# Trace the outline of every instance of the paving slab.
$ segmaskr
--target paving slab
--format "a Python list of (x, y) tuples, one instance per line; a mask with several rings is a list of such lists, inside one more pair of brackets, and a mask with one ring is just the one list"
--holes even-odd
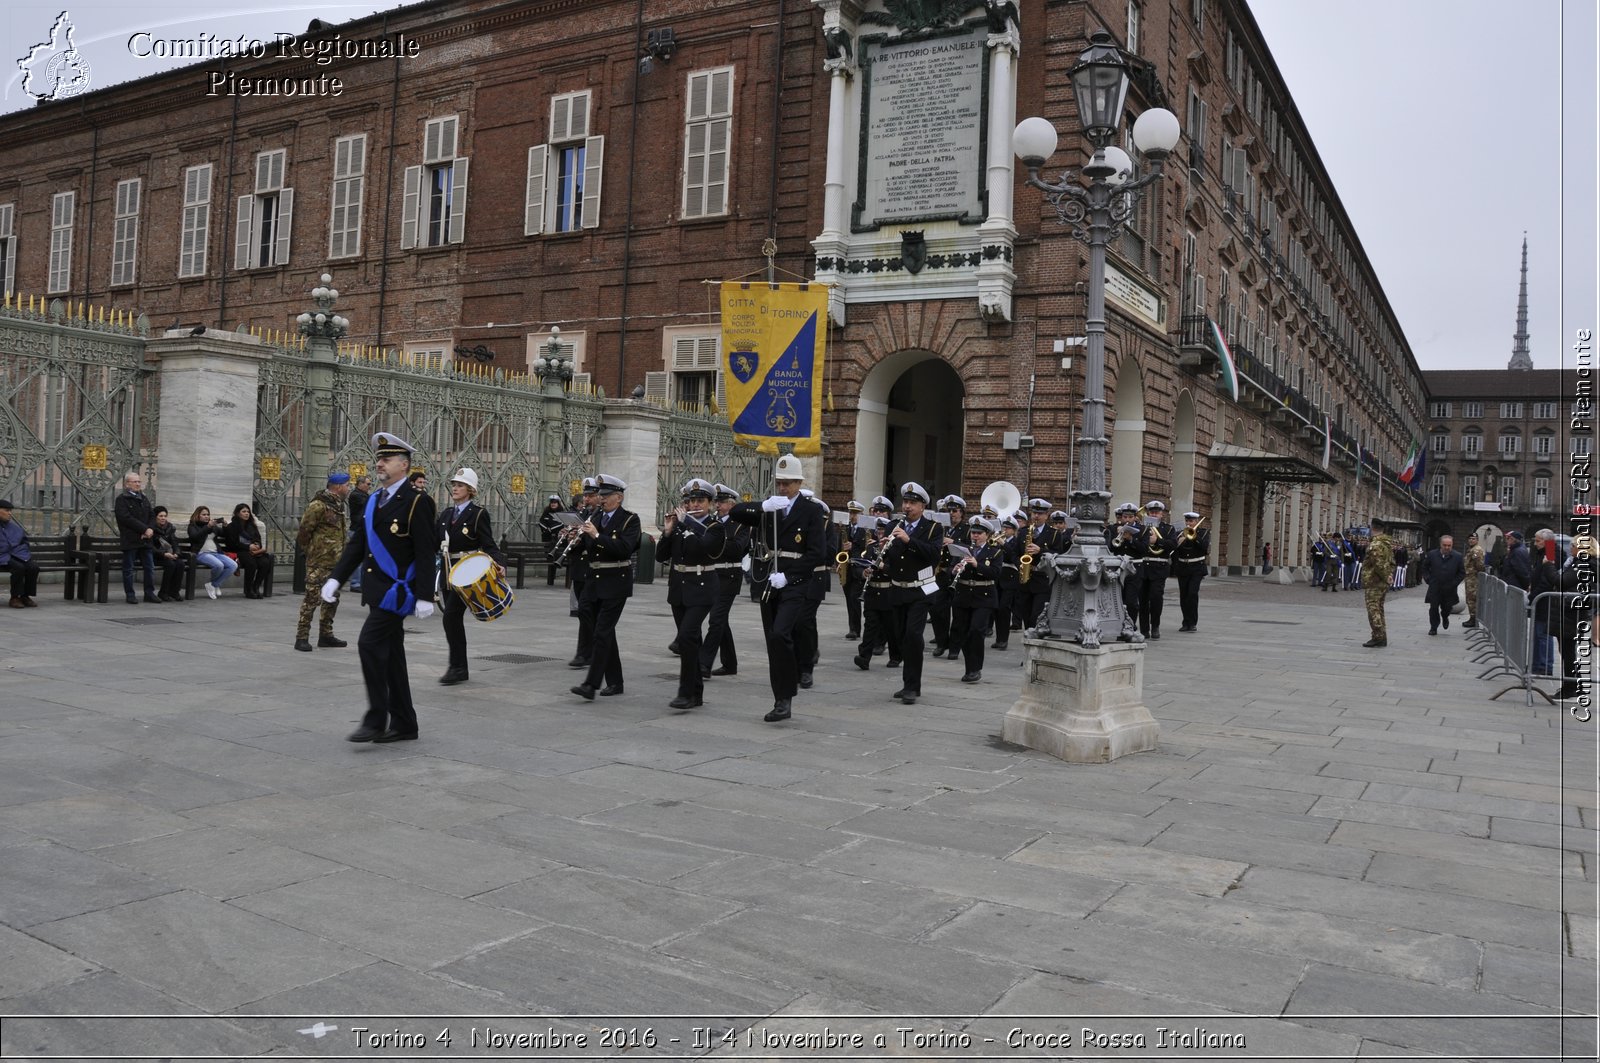
[(37, 842), (7, 847), (0, 862), (0, 924), (22, 929), (66, 917), (82, 914), (172, 892), (174, 887), (164, 881), (120, 867), (112, 862), (53, 842)]
[(101, 849), (96, 854), (117, 864), (169, 882), (173, 887), (190, 890), (221, 900), (270, 889), (341, 870), (347, 865), (316, 857), (289, 847), (263, 843), (257, 836), (221, 827), (202, 827), (185, 832)]
[(1048, 834), (1009, 857), (1010, 862), (1057, 868), (1112, 881), (1163, 885), (1173, 889), (1219, 897), (1232, 888), (1247, 868), (1246, 864), (1149, 848), (1076, 838), (1061, 834)]
[(526, 914), (544, 923), (582, 929), (629, 944), (647, 947), (657, 945), (738, 911), (742, 905), (695, 893), (693, 884), (681, 879), (671, 888), (615, 876), (568, 868), (478, 895), (476, 902)]
[(1340, 845), (1307, 843), (1243, 830), (1231, 830), (1199, 823), (1173, 822), (1148, 842), (1150, 848), (1248, 864), (1315, 872), (1360, 879), (1372, 861), (1372, 852)]

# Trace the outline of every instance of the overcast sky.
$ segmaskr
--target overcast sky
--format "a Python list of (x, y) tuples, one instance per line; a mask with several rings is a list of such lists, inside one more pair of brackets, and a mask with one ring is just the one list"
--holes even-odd
[[(1513, 345), (1521, 236), (1528, 232), (1532, 352), (1537, 368), (1558, 366), (1576, 328), (1596, 326), (1596, 6), (1593, 0), (1251, 0), (1254, 16), (1422, 368), (1504, 368)], [(31, 106), (14, 61), (44, 39), (65, 4), (76, 27), (75, 44), (89, 64), (94, 89), (184, 64), (131, 56), (128, 38), (143, 29), (162, 37), (245, 36), (270, 40), (275, 33), (301, 33), (312, 17), (335, 23), (363, 16), (388, 4), (281, 4), (215, 0), (207, 4), (97, 0), (11, 0), (0, 13), (1, 113)]]

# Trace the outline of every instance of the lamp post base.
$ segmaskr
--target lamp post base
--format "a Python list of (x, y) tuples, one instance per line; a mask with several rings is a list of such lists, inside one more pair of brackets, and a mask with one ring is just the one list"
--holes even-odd
[(1107, 643), (1091, 649), (1059, 639), (1024, 638), (1025, 676), (1021, 695), (1004, 716), (1001, 737), (1008, 742), (1044, 752), (1070, 763), (1104, 763), (1128, 754), (1156, 750), (1160, 727), (1142, 701), (1144, 646), (1125, 643)]

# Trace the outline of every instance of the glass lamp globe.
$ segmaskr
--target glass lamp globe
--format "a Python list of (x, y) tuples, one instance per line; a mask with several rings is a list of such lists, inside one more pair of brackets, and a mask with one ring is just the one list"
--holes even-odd
[(327, 319), (325, 314), (319, 312), (313, 316), (315, 321), (318, 325), (325, 324)]
[(1107, 182), (1114, 186), (1119, 186), (1125, 183), (1132, 175), (1132, 169), (1133, 165), (1131, 157), (1122, 149), (1113, 145), (1108, 145), (1103, 149), (1105, 161), (1112, 169), (1113, 173), (1106, 178)]
[(1171, 111), (1161, 108), (1153, 108), (1142, 113), (1134, 124), (1132, 132), (1135, 146), (1143, 153), (1159, 158), (1169, 154), (1179, 142), (1180, 130), (1178, 119)]
[(339, 296), (338, 290), (330, 288), (325, 290), (327, 297), (333, 300), (337, 300)]
[(1046, 119), (1039, 117), (1028, 117), (1016, 126), (1013, 136), (1014, 153), (1030, 166), (1042, 166), (1055, 152), (1058, 142), (1058, 135), (1053, 125)]
[(322, 273), (319, 278), (323, 285), (331, 284), (332, 276), (328, 273)]
[(309, 324), (311, 320), (311, 315), (308, 313), (300, 313), (296, 319), (298, 324), (303, 325)]

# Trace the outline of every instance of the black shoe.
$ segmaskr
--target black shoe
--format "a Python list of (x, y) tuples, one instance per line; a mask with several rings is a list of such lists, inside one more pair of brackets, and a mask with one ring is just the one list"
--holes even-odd
[(948, 651), (947, 655), (948, 659), (953, 661), (961, 659), (961, 650), (953, 648)]
[(571, 692), (589, 701), (595, 700), (596, 692), (595, 688), (586, 684), (581, 684), (571, 687)]
[(670, 643), (667, 649), (669, 653), (676, 656), (681, 654), (681, 650), (678, 642), (675, 641)]
[(915, 704), (920, 694), (916, 692), (903, 692), (897, 696), (901, 702), (907, 705)]
[(703, 681), (712, 677), (712, 672), (710, 669), (702, 668), (700, 670), (700, 676)]
[(1381, 640), (1377, 639), (1372, 639), (1362, 644), (1364, 648), (1379, 648), (1386, 647), (1387, 643), (1386, 639)]
[(870, 670), (870, 658), (858, 655), (853, 658), (854, 664), (861, 670)]
[(587, 668), (589, 665), (589, 660), (580, 656), (576, 656), (568, 662), (568, 668)]
[(600, 696), (617, 696), (624, 693), (624, 687), (621, 683), (613, 685), (609, 685), (603, 688), (599, 692)]
[(943, 644), (935, 643), (931, 650), (931, 655), (936, 658), (942, 657), (946, 652), (946, 648)]
[(1158, 630), (1152, 630), (1147, 637), (1151, 640), (1159, 640), (1161, 636)]
[(298, 638), (294, 644), (294, 649), (303, 652), (313, 652), (313, 647), (307, 638)]
[(1191, 633), (1197, 629), (1193, 626), (1183, 625), (1178, 629), (1180, 633)]
[(348, 646), (348, 642), (338, 638), (330, 634), (319, 636), (317, 646), (324, 648), (344, 648)]
[(725, 666), (711, 670), (710, 675), (715, 676), (732, 676), (737, 674), (737, 669)]
[(139, 600), (137, 596), (129, 593), (126, 597), (127, 604), (135, 605), (139, 604)]
[(778, 722), (791, 719), (791, 698), (780, 698), (775, 700), (773, 709), (763, 716), (764, 722)]
[(902, 688), (891, 695), (891, 699), (900, 699), (912, 693), (907, 688)]
[(1479, 626), (1475, 618), (1474, 619), (1470, 619), (1462, 624), (1463, 629), (1469, 629), (1476, 628)]
[(903, 666), (903, 660), (890, 658), (886, 663), (886, 667), (891, 669), (902, 668)]
[(694, 697), (680, 696), (669, 702), (669, 707), (676, 710), (684, 710), (699, 707), (703, 704), (701, 697)]
[(442, 685), (455, 685), (464, 682), (468, 680), (468, 673), (463, 669), (450, 668), (440, 677), (439, 682)]
[(966, 672), (962, 677), (960, 681), (964, 683), (975, 683), (981, 681), (981, 671)]
[(1437, 636), (1438, 630), (1436, 626), (1429, 628), (1428, 634), (1431, 636)]
[(145, 603), (156, 604), (162, 603), (163, 599), (155, 595), (149, 594), (147, 593), (143, 599)]
[(376, 743), (381, 744), (415, 740), (419, 737), (417, 732), (402, 732), (390, 729), (372, 740)]
[(1448, 630), (1450, 625), (1448, 615), (1444, 615), (1441, 619), (1442, 627), (1446, 630)]
[(798, 684), (800, 688), (809, 689), (813, 687), (813, 678), (812, 673), (801, 673), (798, 678)]
[(347, 741), (356, 743), (376, 741), (384, 732), (376, 728), (363, 725), (347, 737)]
[(860, 642), (861, 637), (861, 633), (856, 630), (851, 630), (844, 636), (847, 640)]
[(991, 644), (990, 648), (997, 650), (1004, 651), (1008, 649), (1008, 643), (1004, 642), (998, 642), (998, 641)]

